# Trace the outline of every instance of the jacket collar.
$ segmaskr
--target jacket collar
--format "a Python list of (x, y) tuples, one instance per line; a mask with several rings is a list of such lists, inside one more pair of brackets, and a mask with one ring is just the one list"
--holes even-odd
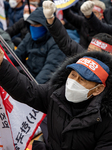
[(54, 92), (52, 96), (54, 101), (58, 104), (58, 106), (62, 109), (73, 118), (69, 124), (64, 130), (63, 132), (65, 132), (69, 130), (76, 129), (78, 129), (90, 126), (91, 125), (94, 123), (101, 122), (102, 120), (100, 112), (101, 105), (101, 101), (104, 94), (103, 92), (99, 95), (93, 98), (93, 99), (89, 104), (85, 111), (78, 115), (74, 117), (75, 116), (72, 116), (71, 108), (69, 102), (66, 100), (65, 95), (65, 86), (62, 86), (62, 87), (58, 89)]

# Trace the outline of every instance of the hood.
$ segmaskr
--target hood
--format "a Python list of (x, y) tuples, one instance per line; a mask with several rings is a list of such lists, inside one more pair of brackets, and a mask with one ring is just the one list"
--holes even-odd
[(43, 13), (43, 8), (41, 7), (37, 7), (35, 11), (33, 11), (27, 19), (26, 21), (28, 24), (28, 28), (30, 24), (29, 21), (31, 21), (42, 24), (48, 31), (46, 24), (46, 19)]
[(80, 58), (84, 57), (82, 56), (87, 56), (91, 57), (96, 58), (103, 62), (107, 65), (109, 66), (110, 70), (109, 77), (107, 78), (105, 90), (102, 92), (104, 96), (103, 97), (101, 101), (101, 109), (102, 113), (106, 113), (105, 114), (110, 116), (111, 118), (112, 116), (112, 65), (111, 67), (112, 61), (112, 57), (108, 54), (107, 54), (104, 52), (99, 52), (93, 51), (95, 52), (87, 52), (76, 55), (77, 56), (67, 58), (65, 62), (61, 65), (53, 75), (50, 81), (50, 85), (54, 87), (54, 85), (56, 89), (60, 88), (60, 87), (65, 85), (66, 83), (67, 78), (70, 73), (72, 69), (68, 68), (65, 67), (68, 65), (74, 63)]

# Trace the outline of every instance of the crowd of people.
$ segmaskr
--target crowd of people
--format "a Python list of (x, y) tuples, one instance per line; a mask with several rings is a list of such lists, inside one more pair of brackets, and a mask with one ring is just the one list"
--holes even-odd
[(0, 28), (0, 34), (9, 45), (16, 55), (25, 66), (38, 83), (38, 84), (30, 80), (16, 60), (7, 50), (3, 45), (3, 47), (8, 56), (17, 69), (6, 60), (5, 61), (3, 52), (0, 48), (0, 84), (12, 97), (18, 101), (26, 104), (46, 114), (47, 114), (40, 126), (42, 129), (43, 137), (41, 141), (34, 141), (32, 145), (32, 150), (108, 150), (112, 150), (112, 73), (112, 12), (112, 0), (80, 0), (70, 7), (63, 10), (57, 10), (56, 5), (52, 0), (4, 0), (4, 6), (7, 24), (7, 29)]

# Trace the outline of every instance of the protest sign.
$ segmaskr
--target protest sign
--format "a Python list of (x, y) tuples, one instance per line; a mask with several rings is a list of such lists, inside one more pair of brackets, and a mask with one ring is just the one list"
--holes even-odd
[(53, 0), (58, 10), (62, 10), (66, 9), (70, 7), (79, 1), (80, 0)]
[[(5, 150), (7, 150), (7, 148), (13, 150), (25, 150), (27, 147), (32, 138), (39, 128), (39, 132), (40, 132), (40, 128), (39, 127), (41, 123), (44, 118), (45, 118), (46, 114), (43, 113), (28, 106), (28, 105), (18, 102), (11, 97), (1, 86), (0, 88), (0, 146)], [(12, 63), (5, 52), (1, 46), (0, 47), (4, 52), (4, 58), (8, 60), (11, 64)], [(1, 148), (0, 150), (2, 150)]]

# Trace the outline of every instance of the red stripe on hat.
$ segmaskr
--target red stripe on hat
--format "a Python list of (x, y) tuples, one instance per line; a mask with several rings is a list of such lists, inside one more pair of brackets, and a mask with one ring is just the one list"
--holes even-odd
[(86, 58), (81, 58), (75, 63), (77, 64), (81, 64), (88, 68), (90, 70), (96, 75), (97, 75), (104, 85), (106, 86), (105, 82), (107, 78), (109, 75), (97, 62), (90, 58), (88, 58), (84, 57)]

